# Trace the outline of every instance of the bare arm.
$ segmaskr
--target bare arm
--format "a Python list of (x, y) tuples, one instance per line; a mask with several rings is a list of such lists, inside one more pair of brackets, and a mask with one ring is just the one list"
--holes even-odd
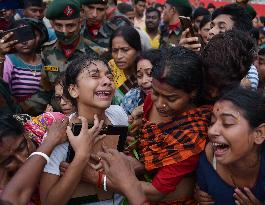
[(70, 127), (67, 127), (67, 134), (70, 142), (75, 152), (75, 156), (72, 162), (69, 166), (65, 173), (62, 177), (46, 173), (42, 174), (40, 185), (40, 189), (41, 201), (43, 205), (62, 205), (66, 204), (73, 194), (76, 188), (79, 183), (84, 169), (90, 156), (91, 151), (94, 143), (102, 126), (103, 121), (99, 122), (97, 116), (95, 116), (94, 125), (91, 129), (88, 130), (87, 125), (87, 120), (81, 116), (80, 118), (82, 121), (82, 130), (78, 136), (74, 136), (72, 132)]
[(13, 46), (18, 42), (17, 40), (9, 41), (9, 40), (13, 34), (12, 32), (11, 32), (7, 34), (0, 39), (0, 77), (3, 78), (3, 74), (4, 66), (5, 55), (11, 51)]
[[(28, 203), (39, 181), (40, 176), (45, 165), (46, 161), (42, 156), (34, 155), (27, 160), (24, 165), (20, 168), (16, 174), (7, 185), (3, 192), (2, 197), (5, 200), (17, 205), (23, 205)], [(67, 123), (67, 119), (63, 122), (59, 121), (54, 123), (48, 130), (48, 135), (42, 144), (37, 150), (39, 152), (43, 152), (49, 156), (56, 145), (61, 143), (66, 140), (66, 136), (65, 132)]]

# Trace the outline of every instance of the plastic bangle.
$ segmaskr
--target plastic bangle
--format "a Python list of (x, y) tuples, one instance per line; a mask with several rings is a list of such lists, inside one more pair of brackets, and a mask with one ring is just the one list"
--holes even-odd
[(107, 177), (108, 176), (104, 175), (103, 180), (103, 189), (106, 193), (107, 191)]
[(41, 156), (47, 161), (47, 165), (48, 164), (50, 159), (49, 159), (48, 155), (44, 154), (46, 153), (40, 152), (33, 152), (28, 158), (28, 159), (32, 156), (36, 155)]
[(97, 187), (100, 188), (101, 188), (102, 178), (103, 172), (102, 171), (98, 171), (98, 178)]

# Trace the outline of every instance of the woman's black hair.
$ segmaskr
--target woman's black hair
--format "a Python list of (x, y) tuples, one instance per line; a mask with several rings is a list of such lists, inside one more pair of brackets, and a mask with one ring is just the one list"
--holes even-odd
[(232, 30), (224, 33), (221, 33), (214, 36), (205, 47), (201, 54), (202, 61), (204, 70), (206, 87), (213, 87), (217, 89), (221, 93), (225, 89), (229, 87), (239, 86), (241, 80), (246, 76), (251, 65), (254, 61), (254, 58), (256, 54), (256, 47), (254, 42), (252, 38), (246, 33), (240, 31)]
[(237, 107), (243, 111), (243, 115), (248, 122), (251, 127), (254, 128), (258, 127), (260, 124), (265, 123), (265, 98), (263, 94), (243, 88), (239, 87), (231, 90), (222, 96), (218, 101), (229, 101), (231, 102)]
[(54, 86), (59, 85), (61, 85), (63, 88), (65, 84), (65, 81), (66, 71), (62, 72), (56, 77), (56, 78), (54, 82)]
[(177, 46), (178, 47), (166, 48), (161, 51), (161, 57), (160, 61), (158, 65), (154, 65), (152, 73), (153, 78), (161, 82), (164, 82), (173, 87), (177, 89), (181, 89), (185, 92), (190, 93), (193, 91), (197, 91), (195, 98), (193, 99), (195, 104), (197, 104), (199, 100), (201, 93), (203, 83), (203, 79), (202, 66), (199, 56), (194, 52), (190, 50), (183, 47)]
[(200, 23), (199, 28), (200, 29), (201, 29), (209, 22), (211, 22), (211, 15), (207, 15), (203, 16), (203, 18)]
[(126, 42), (133, 48), (137, 51), (141, 51), (142, 49), (141, 45), (141, 41), (140, 36), (138, 32), (134, 27), (126, 25), (127, 26), (123, 26), (117, 29), (111, 36), (109, 46), (110, 44), (110, 52), (112, 49), (112, 42), (114, 38), (119, 36), (123, 37)]
[(210, 15), (210, 13), (206, 8), (202, 7), (200, 7), (196, 8), (193, 12), (192, 16), (192, 20), (195, 21), (196, 18), (200, 16), (203, 16)]
[(161, 59), (161, 50), (157, 49), (153, 49), (145, 51), (144, 51), (139, 54), (140, 55), (136, 57), (135, 62), (136, 64), (141, 60), (145, 59), (150, 61), (153, 66), (156, 65), (158, 65)]
[(64, 94), (67, 98), (68, 100), (69, 98), (76, 107), (77, 103), (77, 102), (75, 98), (71, 98), (73, 97), (69, 94), (68, 89), (71, 86), (69, 85), (73, 85), (77, 84), (77, 79), (80, 73), (82, 73), (82, 72), (90, 67), (90, 65), (98, 61), (102, 62), (109, 68), (108, 64), (106, 60), (98, 56), (97, 54), (90, 52), (91, 53), (87, 53), (75, 59), (69, 64), (65, 73), (65, 79), (63, 88), (64, 90)]
[(209, 3), (207, 7), (207, 9), (214, 8), (212, 9), (216, 9), (216, 6), (214, 4), (210, 3)]
[(14, 116), (10, 114), (0, 115), (0, 141), (5, 137), (18, 137), (22, 135), (25, 131), (22, 123)]

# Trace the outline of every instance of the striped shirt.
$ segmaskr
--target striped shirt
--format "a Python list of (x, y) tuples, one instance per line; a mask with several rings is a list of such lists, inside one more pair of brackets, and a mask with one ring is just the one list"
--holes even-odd
[(42, 70), (43, 64), (41, 63), (37, 65), (31, 65), (26, 63), (20, 58), (15, 54), (8, 54), (10, 55), (6, 55), (6, 59), (4, 65), (4, 69), (3, 78), (9, 85), (12, 94), (17, 100), (17, 102), (22, 102), (29, 98), (34, 94), (37, 93), (40, 87), (41, 74)]

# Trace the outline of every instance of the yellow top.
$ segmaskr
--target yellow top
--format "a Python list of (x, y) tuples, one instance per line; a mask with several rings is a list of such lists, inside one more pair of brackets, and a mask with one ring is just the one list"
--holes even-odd
[(114, 77), (114, 82), (115, 88), (119, 88), (127, 79), (123, 71), (124, 70), (119, 69), (115, 62), (114, 63), (114, 59), (111, 59), (108, 63), (111, 69), (112, 73)]
[(160, 34), (158, 34), (153, 38), (150, 37), (146, 31), (146, 28), (145, 31), (147, 34), (148, 35), (150, 44), (153, 49), (158, 49), (160, 45)]

